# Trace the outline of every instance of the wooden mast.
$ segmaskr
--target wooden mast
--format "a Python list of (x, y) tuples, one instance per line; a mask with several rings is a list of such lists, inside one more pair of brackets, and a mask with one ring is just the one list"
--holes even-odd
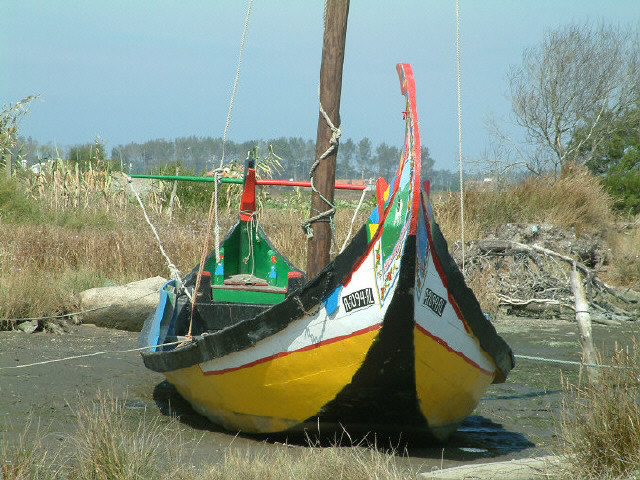
[[(340, 122), (339, 112), (341, 92), (343, 63), (345, 46), (349, 0), (326, 0), (325, 11), (325, 24), (320, 75), (320, 103), (334, 126), (339, 128)], [(320, 195), (333, 204), (334, 196), (335, 169), (338, 147), (337, 143), (332, 152), (319, 163), (313, 174), (314, 185), (318, 191), (312, 193), (311, 212), (310, 216), (314, 217), (330, 208)], [(314, 277), (329, 263), (332, 234), (329, 219), (326, 218), (311, 224), (313, 235), (308, 241), (307, 250), (307, 280)], [(316, 147), (316, 160), (329, 149), (332, 133), (331, 128), (320, 111), (318, 123)]]

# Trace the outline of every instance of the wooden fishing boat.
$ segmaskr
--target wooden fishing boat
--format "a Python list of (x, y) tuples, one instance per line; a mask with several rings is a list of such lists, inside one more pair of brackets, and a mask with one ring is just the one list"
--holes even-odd
[[(433, 218), (429, 197), (429, 182), (420, 178), (420, 140), (413, 74), (410, 65), (400, 63), (397, 67), (405, 103), (403, 114), (405, 125), (404, 149), (394, 178), (388, 184), (380, 178), (376, 185), (377, 205), (349, 245), (315, 277), (308, 279), (270, 243), (255, 218), (255, 173), (250, 164), (246, 172), (239, 219), (225, 237), (218, 257), (213, 251), (204, 263), (204, 273), (196, 291), (197, 267), (178, 286), (173, 279), (162, 287), (158, 308), (146, 322), (140, 338), (141, 346), (160, 345), (141, 354), (147, 367), (162, 374), (197, 411), (228, 430), (252, 433), (289, 432), (341, 424), (347, 431), (386, 431), (416, 433), (437, 441), (445, 441), (477, 405), (489, 384), (504, 381), (513, 364), (513, 353), (488, 320), (448, 252), (447, 244)], [(176, 346), (176, 340), (191, 331), (191, 340)], [(193, 312), (190, 298), (196, 296)]]

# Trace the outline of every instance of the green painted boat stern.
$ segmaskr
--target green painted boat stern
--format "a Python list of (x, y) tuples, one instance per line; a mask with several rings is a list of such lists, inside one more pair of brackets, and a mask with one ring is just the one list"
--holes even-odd
[(270, 242), (258, 224), (255, 202), (255, 170), (253, 162), (248, 162), (244, 180), (244, 188), (240, 208), (239, 220), (224, 239), (218, 259), (215, 255), (210, 256), (204, 266), (204, 271), (211, 275), (211, 298), (213, 302), (221, 302), (270, 305), (283, 301), (288, 293), (302, 285), (304, 281), (304, 274), (292, 265)]

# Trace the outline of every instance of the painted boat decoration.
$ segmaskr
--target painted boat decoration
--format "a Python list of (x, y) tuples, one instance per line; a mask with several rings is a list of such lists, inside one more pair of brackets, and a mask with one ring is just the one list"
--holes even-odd
[[(180, 290), (172, 279), (162, 288), (156, 312), (146, 320), (140, 339), (141, 346), (160, 345), (141, 354), (147, 368), (162, 373), (195, 410), (228, 430), (252, 433), (293, 432), (339, 425), (349, 431), (418, 433), (426, 439), (445, 441), (477, 405), (489, 384), (503, 382), (514, 364), (512, 352), (483, 313), (448, 252), (447, 244), (433, 218), (429, 197), (429, 183), (420, 181), (420, 141), (412, 69), (407, 63), (396, 66), (405, 100), (404, 121), (406, 126), (403, 152), (395, 176), (388, 185), (382, 178), (376, 184), (377, 206), (346, 249), (314, 278), (305, 281), (303, 272), (295, 268), (270, 242), (256, 222), (252, 204), (255, 186), (254, 170), (247, 169), (240, 218), (225, 237), (218, 259), (213, 251), (206, 260), (200, 288), (195, 292), (197, 267), (185, 279)], [(175, 341), (191, 329), (192, 340), (177, 346)], [(197, 295), (193, 316), (188, 295)]]

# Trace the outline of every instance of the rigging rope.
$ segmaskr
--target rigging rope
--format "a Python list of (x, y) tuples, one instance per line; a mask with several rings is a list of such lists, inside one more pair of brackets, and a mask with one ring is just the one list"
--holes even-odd
[[(330, 209), (309, 218), (302, 222), (301, 225), (308, 238), (313, 237), (313, 233), (312, 224), (327, 218), (331, 226), (332, 244), (335, 244), (335, 225), (333, 221), (333, 217), (336, 211), (335, 205), (323, 196), (317, 189), (314, 184), (314, 174), (315, 170), (321, 161), (327, 157), (337, 147), (341, 133), (340, 125), (336, 128), (323, 107), (320, 97), (320, 86), (318, 86), (318, 90), (319, 110), (327, 123), (332, 133), (327, 150), (315, 161), (310, 170), (309, 176), (311, 183), (311, 190), (315, 193), (328, 205)], [(328, 0), (325, 0), (323, 11), (323, 30), (326, 31), (327, 16), (328, 8)]]
[(234, 81), (230, 103), (223, 136), (222, 149), (222, 154), (219, 168), (222, 168), (224, 163), (225, 147), (226, 139), (231, 119), (235, 96), (237, 89), (238, 81), (239, 83), (240, 70), (246, 37), (252, 6), (253, 0), (249, 0), (247, 13), (246, 16), (241, 41), (236, 73)]
[(329, 206), (329, 210), (322, 212), (315, 216), (309, 218), (301, 224), (308, 238), (313, 237), (313, 232), (311, 224), (327, 218), (331, 226), (332, 244), (335, 243), (335, 226), (333, 221), (333, 217), (336, 211), (335, 205), (323, 196), (317, 189), (314, 184), (314, 173), (320, 162), (330, 155), (338, 146), (341, 135), (341, 130), (340, 126), (336, 127), (333, 123), (324, 109), (320, 100), (320, 89), (318, 89), (319, 106), (319, 110), (331, 130), (332, 134), (329, 140), (329, 146), (325, 152), (315, 161), (310, 170), (309, 176), (311, 183), (311, 189)]
[(154, 291), (147, 293), (133, 299), (118, 303), (108, 304), (100, 306), (71, 313), (47, 316), (35, 317), (7, 318), (0, 318), (0, 322), (7, 322), (15, 324), (30, 321), (51, 320), (72, 317), (108, 308), (119, 305), (124, 305), (128, 303), (132, 303), (136, 301), (151, 295), (158, 295), (158, 291)]
[(170, 259), (165, 251), (160, 238), (155, 227), (151, 221), (147, 213), (143, 203), (137, 191), (133, 185), (133, 181), (131, 177), (128, 177), (128, 183), (142, 209), (144, 216), (152, 231), (158, 243), (160, 251), (164, 257), (167, 262), (167, 265), (170, 271), (170, 277), (175, 280), (178, 287), (182, 287), (182, 280), (180, 274), (180, 272)]
[(210, 231), (215, 220), (215, 256), (216, 254), (215, 263), (219, 261), (220, 254), (219, 249), (219, 233), (217, 193), (218, 195), (218, 182), (223, 170), (220, 167), (213, 172), (215, 181), (214, 184), (215, 185), (210, 204), (210, 208), (208, 214), (207, 228), (204, 240), (194, 288), (194, 294), (191, 298), (191, 310), (189, 328), (186, 338), (191, 338), (193, 318), (197, 294), (200, 287), (202, 274), (204, 270), (204, 266), (209, 249)]
[(349, 230), (341, 248), (340, 253), (345, 249), (350, 238), (357, 215), (360, 208), (363, 203), (366, 193), (372, 188), (368, 185), (362, 192), (359, 202), (354, 212), (351, 222)]
[(618, 368), (627, 369), (632, 367), (627, 367), (616, 365), (610, 365), (589, 363), (585, 363), (577, 361), (562, 360), (558, 359), (553, 359), (541, 357), (524, 355), (514, 355), (515, 358), (520, 359), (533, 361), (537, 361), (547, 363), (551, 363), (565, 365), (570, 365), (588, 367), (611, 368)]
[(460, 206), (461, 235), (462, 257), (462, 271), (464, 276), (465, 264), (465, 252), (464, 207), (463, 163), (462, 158), (462, 132), (461, 109), (461, 84), (460, 51), (460, 23), (459, 0), (456, 0), (456, 31), (457, 85), (457, 101), (458, 123), (458, 141), (459, 163)]
[[(231, 119), (240, 73), (241, 64), (252, 7), (253, 0), (249, 0), (248, 7), (240, 43), (240, 48), (236, 72), (223, 136), (222, 149), (222, 153), (219, 168), (213, 171), (214, 179), (214, 191), (211, 199), (206, 232), (202, 252), (195, 283), (194, 292), (198, 292), (201, 283), (201, 279), (207, 254), (209, 250), (209, 241), (212, 224), (215, 224), (215, 261), (218, 262), (220, 258), (219, 242), (220, 238), (220, 231), (218, 215), (218, 183), (223, 171), (226, 139)], [(189, 329), (187, 334), (187, 338), (191, 338), (194, 311), (197, 294), (192, 296), (191, 301), (191, 309)]]

